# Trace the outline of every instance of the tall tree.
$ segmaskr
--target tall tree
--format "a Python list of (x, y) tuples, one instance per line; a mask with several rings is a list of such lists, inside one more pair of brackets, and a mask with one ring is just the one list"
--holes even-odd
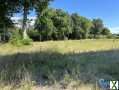
[(29, 12), (30, 7), (31, 3), (30, 0), (23, 0), (21, 1), (21, 5), (23, 8), (23, 23), (22, 27), (23, 33), (23, 38), (26, 39), (27, 39), (27, 22), (26, 24), (27, 20), (27, 15)]
[(16, 4), (11, 2), (14, 0), (8, 1), (10, 0), (0, 0), (0, 28), (2, 29), (3, 35), (3, 40), (5, 40), (6, 33), (8, 28), (9, 27), (13, 26), (13, 23), (11, 19), (9, 18), (14, 14), (12, 13), (16, 12), (15, 4), (16, 6)]
[(41, 15), (37, 17), (35, 24), (35, 29), (37, 29), (37, 30), (40, 34), (39, 33), (40, 37), (39, 35), (41, 41), (42, 40), (48, 40), (52, 39), (52, 35), (54, 31), (55, 28), (53, 22), (51, 18), (52, 17), (52, 13), (53, 13), (51, 9), (49, 9), (45, 10), (45, 11), (42, 15), (41, 17)]
[(75, 39), (79, 39), (83, 37), (82, 36), (83, 31), (80, 26), (81, 22), (80, 20), (80, 16), (76, 13), (73, 13), (71, 16), (72, 21), (73, 29), (71, 36), (71, 38)]
[(95, 35), (94, 36), (95, 39), (96, 35), (100, 35), (104, 27), (103, 21), (100, 19), (93, 19), (93, 22), (92, 20), (93, 25), (91, 30), (91, 34)]
[[(26, 22), (27, 24), (27, 20), (28, 18), (27, 17), (29, 13), (30, 10), (34, 10), (35, 8), (35, 12), (36, 11), (38, 15), (42, 13), (42, 12), (48, 5), (50, 1), (53, 1), (51, 0), (19, 0), (19, 7), (21, 7), (20, 11), (24, 12), (23, 13), (23, 23), (22, 27), (23, 33), (23, 38), (26, 39), (27, 37), (27, 26)], [(22, 9), (22, 10), (21, 11), (21, 9)]]
[(55, 0), (34, 0), (33, 2), (37, 16), (42, 16), (44, 12), (47, 8), (50, 2)]
[(62, 10), (60, 9), (56, 9), (55, 14), (54, 18), (53, 16), (52, 19), (54, 23), (54, 25), (57, 29), (57, 32), (59, 39), (64, 39), (69, 37), (69, 36), (72, 32), (72, 28), (70, 15)]
[(80, 25), (83, 31), (84, 31), (83, 38), (86, 39), (88, 38), (90, 31), (90, 30), (92, 26), (92, 22), (88, 19), (84, 17), (81, 16), (80, 18), (81, 22), (81, 25)]
[(42, 32), (42, 36), (44, 36), (48, 39), (47, 37), (49, 37), (50, 40), (51, 38), (56, 40), (57, 39), (64, 39), (68, 38), (69, 34), (72, 32), (71, 28), (72, 30), (71, 24), (71, 20), (69, 15), (67, 15), (69, 14), (60, 9), (55, 9), (57, 10), (53, 9), (46, 9), (42, 15), (43, 16), (39, 16), (36, 21), (36, 25), (35, 23), (36, 29), (40, 32)]
[(88, 19), (84, 17), (80, 16), (76, 13), (72, 14), (71, 16), (73, 23), (73, 31), (72, 36), (74, 39), (78, 39), (87, 38), (90, 31), (90, 29), (92, 25), (91, 21)]

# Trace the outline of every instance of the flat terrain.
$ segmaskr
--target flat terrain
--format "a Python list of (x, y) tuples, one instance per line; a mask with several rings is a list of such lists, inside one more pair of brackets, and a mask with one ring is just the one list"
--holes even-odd
[(109, 40), (107, 39), (102, 40), (104, 39), (100, 40), (77, 40), (61, 41), (55, 41), (39, 42), (35, 42), (31, 45), (30, 46), (16, 47), (9, 44), (4, 44), (0, 46), (0, 55), (1, 55), (5, 54), (4, 55), (17, 53), (19, 52), (23, 53), (21, 52), (26, 53), (24, 52), (28, 53), (33, 52), (45, 51), (49, 50), (54, 51), (61, 53), (73, 53), (71, 52), (78, 53), (84, 52), (97, 51), (103, 51), (107, 50), (118, 49), (119, 47), (119, 40), (117, 39), (114, 40), (112, 39)]
[[(0, 90), (30, 90), (31, 88), (29, 87), (34, 86), (35, 90), (61, 90), (64, 88), (63, 90), (81, 90), (83, 88), (82, 90), (86, 90), (88, 88), (87, 90), (92, 90), (89, 88), (93, 86), (95, 88), (95, 84), (101, 79), (110, 80), (119, 80), (119, 71), (118, 73), (119, 65), (119, 40), (110, 40), (106, 39), (104, 40), (82, 40), (56, 41), (38, 42), (34, 42), (32, 45), (19, 47), (13, 46), (9, 44), (1, 44), (0, 49), (0, 82), (1, 82), (0, 86)], [(86, 85), (85, 87), (80, 87), (80, 85)], [(5, 88), (10, 88), (8, 89)]]

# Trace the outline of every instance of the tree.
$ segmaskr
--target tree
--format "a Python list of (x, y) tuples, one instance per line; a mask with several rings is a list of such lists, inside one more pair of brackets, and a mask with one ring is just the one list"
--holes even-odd
[(48, 9), (47, 8), (50, 2), (55, 0), (34, 0), (33, 2), (36, 13), (38, 17), (43, 15), (44, 11)]
[[(51, 0), (17, 0), (19, 1), (19, 5), (17, 5), (21, 8), (20, 11), (23, 12), (23, 23), (22, 27), (23, 33), (23, 38), (26, 39), (27, 37), (27, 23), (26, 25), (27, 21), (27, 15), (28, 15), (30, 10), (34, 10), (35, 8), (35, 12), (36, 11), (38, 15), (42, 13), (42, 12), (48, 5), (50, 1), (53, 1)], [(21, 11), (21, 9), (22, 9), (22, 10)]]
[[(66, 38), (67, 39), (83, 39), (92, 38), (92, 34), (97, 35), (102, 35), (102, 33), (105, 34), (109, 31), (105, 30), (106, 28), (105, 29), (103, 23), (99, 18), (99, 20), (97, 19), (93, 20), (93, 22), (89, 19), (85, 18), (87, 17), (80, 16), (76, 13), (75, 13), (71, 15), (70, 15), (62, 10), (60, 9), (51, 9), (47, 8), (42, 14), (43, 15), (38, 16), (36, 20), (35, 27), (37, 28), (35, 28), (39, 33), (39, 37), (42, 37), (42, 40), (52, 40), (50, 39), (57, 40), (62, 40)], [(38, 36), (38, 33), (37, 35), (35, 31), (35, 36)]]
[(85, 38), (85, 39), (88, 38), (88, 35), (90, 31), (90, 29), (92, 25), (91, 21), (88, 19), (84, 17), (80, 16), (76, 13), (72, 14), (71, 16), (73, 24), (73, 30), (72, 37), (76, 39), (80, 39)]
[(44, 13), (43, 12), (41, 17), (41, 15), (37, 17), (35, 24), (35, 28), (39, 33), (40, 40), (48, 40), (52, 39), (52, 35), (54, 31), (55, 28), (53, 22), (51, 18), (52, 16), (52, 10), (50, 9), (46, 9)]
[(41, 36), (41, 40), (50, 40), (52, 37), (53, 32), (54, 28), (55, 28), (51, 19), (46, 17), (41, 16), (43, 17), (38, 18), (36, 22), (36, 28), (39, 32), (40, 34), (38, 35), (41, 35), (40, 38)]
[(73, 13), (71, 16), (72, 21), (73, 29), (71, 36), (71, 38), (76, 39), (81, 39), (82, 37), (83, 30), (81, 29), (80, 24), (81, 24), (80, 17), (77, 13)]
[(90, 31), (91, 26), (92, 28), (92, 22), (88, 19), (84, 17), (80, 17), (81, 23), (81, 27), (84, 32), (83, 34), (83, 38), (86, 39), (88, 38)]
[(107, 35), (107, 36), (111, 34), (110, 30), (108, 28), (104, 27), (102, 30), (101, 34), (103, 35)]
[(69, 36), (72, 32), (72, 28), (70, 15), (62, 10), (60, 9), (56, 9), (55, 14), (52, 18), (55, 28), (56, 26), (57, 31), (56, 32), (59, 40), (60, 39), (64, 39), (69, 37)]
[(42, 15), (43, 16), (40, 16), (37, 18), (35, 26), (37, 30), (41, 33), (43, 34), (41, 35), (45, 38), (44, 39), (48, 40), (49, 39), (47, 38), (56, 40), (59, 39), (63, 39), (68, 38), (69, 34), (72, 32), (71, 28), (72, 30), (71, 25), (71, 20), (69, 15), (62, 10), (56, 9), (57, 10), (53, 9), (46, 9)]
[(13, 26), (13, 23), (11, 19), (9, 18), (12, 16), (13, 12), (15, 12), (16, 9), (12, 6), (16, 6), (12, 4), (14, 3), (12, 3), (7, 0), (0, 0), (0, 25), (2, 36), (3, 39), (1, 39), (5, 41), (6, 39), (7, 30), (8, 28)]
[(31, 1), (29, 0), (24, 0), (21, 2), (21, 6), (23, 6), (23, 21), (22, 30), (24, 31), (23, 34), (23, 38), (26, 39), (27, 39), (27, 23), (26, 25), (27, 19), (27, 14), (29, 13), (29, 9), (31, 6)]
[(95, 35), (94, 36), (95, 39), (96, 35), (100, 35), (104, 27), (103, 21), (100, 19), (93, 19), (92, 24), (93, 22), (93, 25), (91, 29), (91, 34)]

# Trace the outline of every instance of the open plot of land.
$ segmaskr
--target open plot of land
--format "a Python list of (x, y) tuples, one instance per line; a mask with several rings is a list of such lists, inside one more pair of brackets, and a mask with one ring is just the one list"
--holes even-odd
[[(30, 90), (32, 85), (38, 86), (38, 90), (42, 90), (42, 88), (39, 88), (39, 85), (47, 89), (44, 90), (46, 90), (52, 88), (55, 90), (63, 90), (60, 88), (64, 88), (68, 90), (74, 90), (74, 88), (79, 88), (75, 90), (77, 90), (81, 89), (79, 87), (82, 83), (83, 85), (87, 85), (88, 89), (90, 84), (91, 85), (95, 84), (97, 82), (101, 79), (110, 80), (119, 80), (119, 71), (118, 73), (119, 65), (119, 40), (108, 40), (104, 39), (106, 40), (77, 40), (71, 41), (73, 40), (65, 41), (58, 41), (38, 42), (34, 42), (31, 46), (16, 47), (9, 44), (3, 45), (0, 46), (0, 82), (2, 82), (0, 85), (0, 90), (7, 90), (9, 89), (1, 89), (4, 88), (12, 88), (10, 90), (20, 90), (16, 88), (22, 88), (22, 90)], [(15, 86), (15, 88), (13, 87), (11, 86)]]
[(0, 55), (4, 54), (6, 55), (20, 52), (23, 53), (21, 52), (26, 53), (24, 52), (28, 53), (33, 52), (45, 51), (49, 50), (58, 52), (63, 53), (71, 53), (73, 52), (78, 53), (83, 52), (98, 51), (103, 51), (107, 50), (118, 49), (119, 47), (119, 40), (117, 39), (107, 39), (95, 40), (91, 39), (93, 40), (77, 40), (61, 41), (55, 41), (39, 42), (35, 42), (31, 45), (30, 46), (16, 47), (9, 44), (3, 45), (0, 46)]

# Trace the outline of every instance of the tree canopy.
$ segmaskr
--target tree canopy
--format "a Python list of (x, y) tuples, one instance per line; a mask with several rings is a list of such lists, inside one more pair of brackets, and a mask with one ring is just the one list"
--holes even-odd
[(105, 36), (110, 35), (110, 30), (104, 26), (103, 21), (100, 19), (95, 19), (91, 20), (76, 13), (71, 14), (71, 15), (64, 11), (60, 9), (47, 8), (42, 14), (42, 16), (38, 15), (38, 16), (35, 23), (35, 30), (38, 31), (39, 35), (37, 34), (38, 39), (40, 36), (40, 40), (56, 40), (73, 39), (83, 39), (92, 38), (96, 38), (96, 36), (98, 37), (100, 35)]
[[(29, 35), (33, 40), (35, 36), (35, 40), (55, 40), (74, 39), (80, 39), (95, 38), (101, 35), (104, 36), (106, 36), (111, 35), (110, 30), (106, 27), (104, 25), (102, 20), (100, 19), (94, 19), (92, 20), (82, 16), (76, 13), (69, 14), (69, 13), (64, 11), (61, 9), (57, 9), (49, 8), (48, 6), (51, 1), (54, 1), (52, 0), (1, 0), (0, 3), (0, 23), (4, 23), (0, 25), (0, 27), (8, 27), (13, 26), (13, 23), (10, 17), (14, 15), (14, 13), (21, 13), (23, 14), (22, 27), (22, 35), (23, 39), (27, 39)], [(31, 10), (33, 10), (36, 12), (37, 18), (35, 21), (34, 30), (27, 31), (27, 24), (28, 16)], [(7, 31), (8, 30), (3, 30), (3, 32)], [(27, 34), (28, 31), (28, 36)]]

